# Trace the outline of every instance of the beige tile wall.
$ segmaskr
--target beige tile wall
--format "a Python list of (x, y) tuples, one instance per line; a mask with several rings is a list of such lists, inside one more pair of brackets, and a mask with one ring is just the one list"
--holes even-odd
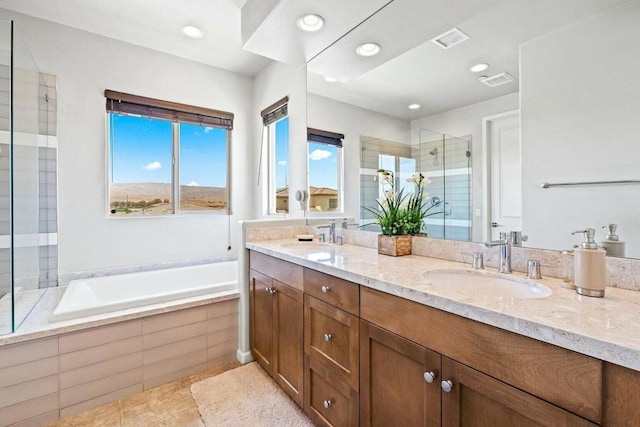
[(238, 330), (238, 300), (232, 300), (114, 324), (8, 346), (0, 347), (0, 426), (40, 426), (56, 420), (192, 374), (206, 369), (223, 365), (236, 358)]

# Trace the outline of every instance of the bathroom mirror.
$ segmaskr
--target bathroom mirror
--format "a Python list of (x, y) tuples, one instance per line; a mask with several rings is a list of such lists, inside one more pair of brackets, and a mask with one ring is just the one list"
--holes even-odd
[[(636, 117), (640, 107), (640, 0), (570, 0), (559, 2), (551, 0), (465, 1), (455, 7), (445, 0), (394, 0), (308, 62), (307, 126), (344, 134), (344, 192), (345, 214), (360, 217), (366, 178), (373, 180), (376, 171), (361, 164), (361, 151), (372, 147), (370, 141), (381, 141), (414, 147), (412, 158), (420, 160), (415, 167), (421, 172), (437, 162), (446, 163), (447, 139), (469, 141), (469, 171), (450, 172), (444, 164), (442, 176), (469, 173), (468, 233), (458, 233), (444, 238), (479, 241), (497, 237), (500, 232), (519, 231), (528, 237), (523, 246), (559, 250), (568, 249), (582, 241), (570, 232), (587, 227), (596, 228), (596, 241), (605, 240), (607, 223), (615, 223), (627, 257), (640, 258), (640, 183), (628, 182), (640, 179), (640, 151), (637, 141), (640, 136), (640, 121)], [(370, 42), (380, 45), (378, 56), (357, 56), (356, 46)], [(434, 187), (428, 191), (446, 201), (447, 197)], [(423, 135), (440, 135), (437, 143)]]

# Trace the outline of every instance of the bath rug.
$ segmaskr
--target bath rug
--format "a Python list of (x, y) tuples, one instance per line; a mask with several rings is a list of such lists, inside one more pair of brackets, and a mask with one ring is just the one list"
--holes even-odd
[(248, 364), (193, 384), (190, 389), (204, 423), (208, 427), (220, 427), (224, 426), (235, 427), (278, 427), (285, 426), (298, 427), (313, 426), (313, 424), (296, 404), (291, 400), (256, 362)]

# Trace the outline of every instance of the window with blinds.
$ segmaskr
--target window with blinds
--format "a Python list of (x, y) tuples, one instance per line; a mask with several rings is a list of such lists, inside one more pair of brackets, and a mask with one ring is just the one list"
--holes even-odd
[(114, 217), (167, 215), (189, 212), (214, 212), (231, 213), (230, 187), (230, 149), (234, 115), (227, 112), (165, 101), (107, 90), (105, 94), (108, 121), (109, 157), (109, 215)]
[(267, 210), (269, 214), (289, 213), (289, 192), (288, 177), (289, 165), (288, 166), (289, 141), (288, 97), (285, 97), (261, 111), (261, 115), (264, 127), (263, 138), (264, 143), (266, 140), (267, 152), (267, 182), (265, 194), (268, 201), (267, 205)]
[(343, 212), (343, 194), (342, 190), (343, 164), (342, 144), (344, 138), (343, 134), (316, 129), (307, 128), (308, 159), (309, 212)]

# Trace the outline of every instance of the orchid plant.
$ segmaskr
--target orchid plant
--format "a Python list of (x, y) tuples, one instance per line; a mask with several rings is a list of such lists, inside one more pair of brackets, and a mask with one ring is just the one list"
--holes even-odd
[(440, 211), (432, 211), (437, 205), (426, 206), (430, 195), (424, 192), (424, 187), (429, 184), (430, 180), (426, 179), (422, 173), (415, 173), (407, 180), (416, 186), (414, 193), (405, 194), (404, 189), (395, 192), (395, 177), (392, 171), (384, 169), (377, 169), (382, 187), (385, 195), (377, 200), (378, 209), (364, 207), (364, 209), (373, 214), (383, 234), (388, 235), (419, 234), (425, 226), (424, 221), (426, 217), (440, 213)]

